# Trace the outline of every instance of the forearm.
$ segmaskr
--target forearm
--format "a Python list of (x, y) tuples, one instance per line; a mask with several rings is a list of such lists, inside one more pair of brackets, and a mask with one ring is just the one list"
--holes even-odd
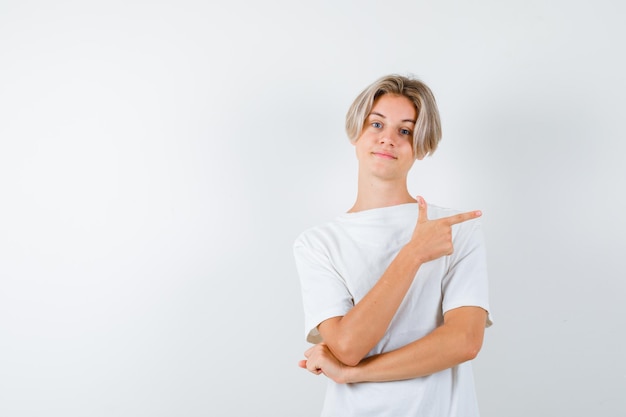
[(426, 336), (396, 350), (366, 358), (354, 367), (344, 366), (344, 381), (349, 382), (377, 382), (410, 379), (424, 376), (447, 369), (476, 357), (482, 345), (486, 315), (485, 311), (474, 307), (466, 307), (466, 315), (463, 322), (458, 320), (454, 323), (442, 325)]
[(421, 264), (409, 247), (404, 246), (372, 289), (345, 316), (320, 324), (319, 330), (330, 349), (342, 362), (352, 365), (357, 363), (375, 346), (385, 333), (398, 308), (410, 287)]

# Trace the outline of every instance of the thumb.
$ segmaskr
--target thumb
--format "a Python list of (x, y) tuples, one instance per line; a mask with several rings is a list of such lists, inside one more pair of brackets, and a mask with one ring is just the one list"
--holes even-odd
[(418, 196), (417, 199), (418, 204), (419, 208), (418, 217), (418, 223), (422, 223), (428, 221), (427, 210), (427, 205), (425, 200), (420, 196)]

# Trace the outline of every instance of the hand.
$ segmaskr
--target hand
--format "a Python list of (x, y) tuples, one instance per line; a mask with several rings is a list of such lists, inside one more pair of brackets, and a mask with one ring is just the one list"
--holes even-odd
[(310, 348), (304, 352), (304, 356), (308, 359), (299, 361), (299, 367), (306, 369), (317, 376), (322, 373), (329, 378), (338, 383), (347, 383), (345, 372), (346, 366), (342, 363), (334, 356), (325, 343), (322, 342)]
[(427, 205), (425, 201), (422, 197), (417, 197), (419, 207), (418, 220), (409, 244), (416, 252), (422, 263), (437, 259), (442, 256), (453, 254), (452, 233), (451, 226), (463, 222), (477, 218), (482, 215), (481, 211), (472, 211), (434, 220), (429, 220), (427, 214)]

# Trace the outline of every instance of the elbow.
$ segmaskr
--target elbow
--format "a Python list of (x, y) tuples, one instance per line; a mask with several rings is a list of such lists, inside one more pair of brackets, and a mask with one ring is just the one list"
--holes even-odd
[(329, 348), (333, 354), (339, 361), (345, 365), (353, 367), (359, 364), (364, 357), (367, 352), (362, 353), (355, 349), (355, 344), (347, 340), (342, 341), (338, 341), (334, 346), (329, 346)]
[(469, 361), (475, 359), (478, 355), (481, 349), (482, 345), (482, 337), (478, 337), (469, 335), (471, 336), (466, 337), (462, 345), (463, 347), (459, 353), (460, 355), (460, 362), (464, 362)]
[(468, 361), (475, 359), (480, 351), (480, 346), (474, 345), (470, 345), (465, 349), (463, 362)]
[(345, 357), (345, 360), (341, 359), (339, 360), (343, 363), (348, 366), (353, 367), (358, 365), (362, 359), (362, 357), (355, 356), (353, 355), (354, 356), (349, 356)]
[(451, 354), (451, 362), (458, 364), (475, 359), (478, 355), (482, 347), (484, 334), (486, 315), (486, 311), (477, 307), (468, 307), (466, 308), (460, 308), (455, 311), (449, 311), (444, 318), (444, 323), (441, 331), (450, 344), (448, 344)]

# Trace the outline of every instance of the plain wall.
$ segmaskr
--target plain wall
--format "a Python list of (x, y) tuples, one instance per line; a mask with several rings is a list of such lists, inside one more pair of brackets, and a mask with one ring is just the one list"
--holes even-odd
[(414, 74), (432, 87), (440, 107), (445, 138), (434, 156), (416, 164), (410, 176), (410, 190), (441, 206), (484, 211), (494, 324), (474, 365), (482, 416), (626, 416), (626, 287), (623, 270), (626, 200), (624, 196), (626, 136), (623, 1), (434, 1), (210, 2), (204, 1), (83, 1), (0, 1), (0, 416), (318, 416), (326, 382), (296, 367), (305, 348), (300, 288), (290, 248), (298, 233), (348, 210), (355, 198), (356, 160), (343, 130), (344, 114), (355, 96), (373, 80), (387, 73)]

